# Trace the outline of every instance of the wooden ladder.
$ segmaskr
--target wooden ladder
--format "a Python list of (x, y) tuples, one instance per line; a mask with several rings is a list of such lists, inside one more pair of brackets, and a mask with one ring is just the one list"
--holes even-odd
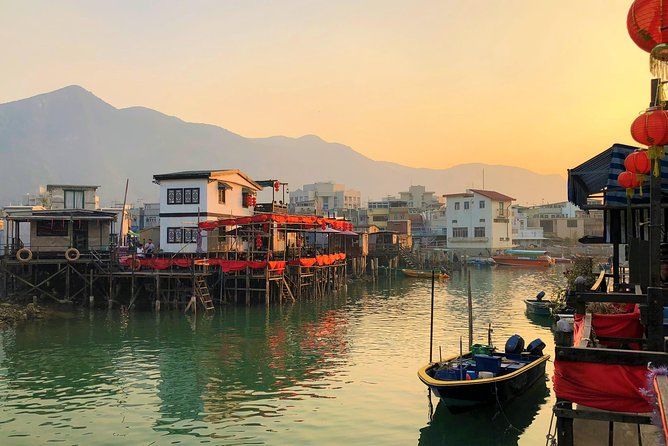
[(204, 276), (197, 276), (195, 280), (195, 292), (197, 296), (207, 312), (215, 310), (214, 304), (210, 294), (209, 289)]

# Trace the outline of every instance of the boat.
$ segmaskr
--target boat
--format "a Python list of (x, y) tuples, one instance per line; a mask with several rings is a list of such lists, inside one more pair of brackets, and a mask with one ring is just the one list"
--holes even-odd
[(555, 263), (554, 259), (547, 255), (547, 251), (509, 249), (502, 254), (498, 254), (492, 257), (496, 264), (502, 266), (529, 267), (548, 267), (554, 265)]
[(483, 257), (469, 257), (471, 258), (467, 258), (466, 263), (470, 265), (481, 266), (489, 266), (494, 265), (495, 261), (491, 258)]
[(534, 383), (545, 378), (545, 367), (550, 355), (543, 355), (544, 343), (539, 339), (534, 340), (524, 350), (524, 340), (518, 335), (513, 335), (507, 341), (504, 354), (497, 352), (493, 347), (479, 346), (466, 354), (453, 356), (442, 361), (431, 363), (418, 370), (418, 378), (448, 406), (462, 407), (490, 403), (500, 403), (513, 399), (528, 390)]
[(548, 300), (542, 300), (545, 295), (544, 291), (539, 292), (534, 299), (525, 299), (526, 311), (529, 314), (544, 316), (550, 316), (551, 312), (552, 302)]
[(556, 264), (569, 264), (573, 263), (573, 259), (562, 256), (563, 257), (559, 257), (553, 258)]
[[(402, 269), (401, 271), (405, 276), (415, 278), (432, 278), (432, 271), (417, 270), (411, 269)], [(434, 272), (434, 277), (437, 279), (448, 279), (449, 275), (443, 272)]]

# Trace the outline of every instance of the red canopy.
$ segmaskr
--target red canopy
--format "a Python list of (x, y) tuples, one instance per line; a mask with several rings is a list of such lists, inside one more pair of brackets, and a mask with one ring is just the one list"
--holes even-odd
[(206, 221), (199, 223), (199, 228), (209, 231), (213, 230), (219, 227), (226, 226), (247, 225), (249, 224), (274, 222), (284, 224), (300, 225), (310, 227), (317, 227), (328, 226), (341, 231), (347, 231), (352, 230), (353, 226), (349, 221), (314, 216), (296, 215), (272, 214), (259, 214), (253, 216), (216, 220), (218, 221)]

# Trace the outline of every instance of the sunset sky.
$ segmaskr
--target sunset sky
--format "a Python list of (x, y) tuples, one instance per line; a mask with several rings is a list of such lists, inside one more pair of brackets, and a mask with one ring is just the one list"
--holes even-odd
[(105, 2), (73, 1), (43, 2), (0, 0), (0, 102), (15, 100), (78, 83), (116, 107), (143, 105), (186, 120), (216, 124), (248, 137), (315, 134), (329, 141), (341, 142), (374, 159), (392, 161), (416, 167), (442, 168), (469, 162), (516, 165), (539, 172), (565, 174), (565, 170), (617, 142), (632, 143), (628, 129), (633, 118), (647, 105), (649, 90), (648, 55), (630, 41), (625, 23), (630, 0), (574, 0), (306, 1), (123, 1)]

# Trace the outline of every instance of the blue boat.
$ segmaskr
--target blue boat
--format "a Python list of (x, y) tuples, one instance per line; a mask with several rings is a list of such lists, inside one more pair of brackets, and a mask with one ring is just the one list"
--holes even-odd
[(428, 364), (418, 371), (418, 377), (426, 385), (448, 406), (466, 406), (507, 401), (523, 393), (539, 380), (545, 378), (545, 367), (550, 355), (543, 355), (544, 343), (538, 338), (524, 350), (524, 341), (519, 335), (514, 335), (507, 341), (504, 354), (493, 350), (486, 354), (469, 353), (448, 358), (443, 361)]

